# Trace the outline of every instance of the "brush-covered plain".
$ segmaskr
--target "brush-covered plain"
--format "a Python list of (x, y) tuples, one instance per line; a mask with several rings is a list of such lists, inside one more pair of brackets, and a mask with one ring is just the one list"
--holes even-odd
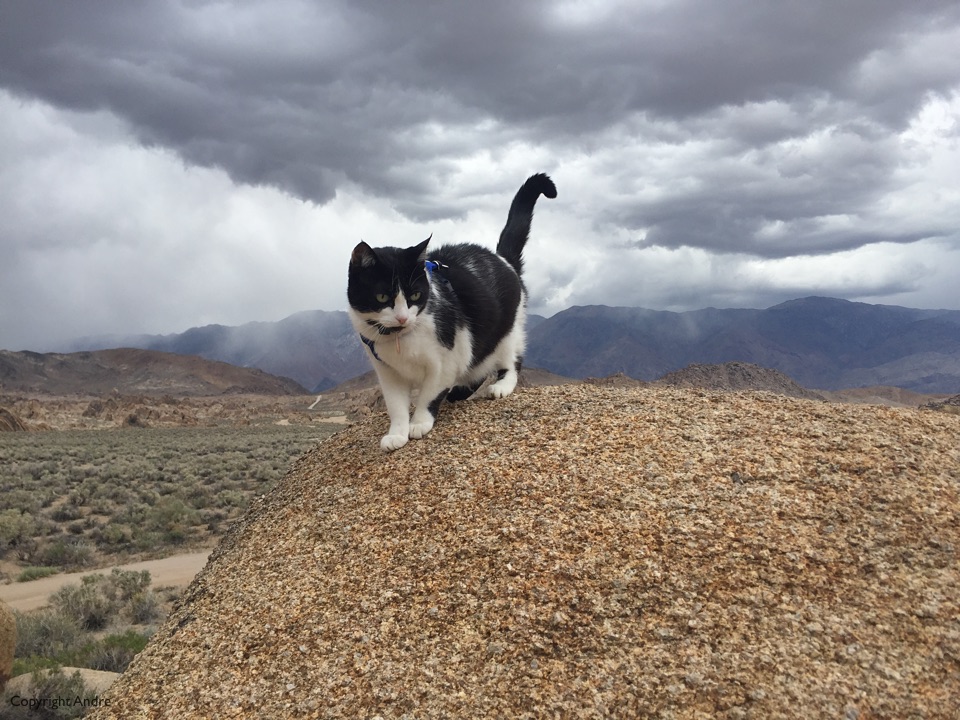
[(314, 423), (306, 425), (255, 425), (239, 427), (180, 428), (128, 428), (96, 431), (86, 430), (0, 434), (0, 580), (28, 580), (54, 571), (73, 571), (123, 562), (160, 557), (210, 545), (242, 514), (251, 498), (267, 491), (297, 457), (339, 429), (336, 425)]

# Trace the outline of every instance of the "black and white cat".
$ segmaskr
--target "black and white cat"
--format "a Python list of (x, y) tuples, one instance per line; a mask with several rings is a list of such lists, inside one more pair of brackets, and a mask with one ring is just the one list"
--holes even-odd
[[(421, 438), (432, 429), (442, 402), (467, 399), (496, 371), (497, 380), (488, 387), (489, 397), (500, 398), (510, 395), (516, 386), (525, 344), (526, 289), (521, 279), (523, 250), (529, 234), (534, 207), (540, 195), (556, 198), (556, 186), (546, 174), (531, 175), (515, 195), (495, 253), (476, 244), (455, 244), (428, 251), (430, 238), (411, 248), (373, 247), (361, 241), (352, 252), (348, 275), (349, 317), (366, 346), (379, 379), (390, 420), (389, 431), (381, 440), (381, 449), (392, 452), (406, 444), (409, 438)], [(410, 406), (415, 396), (415, 408), (411, 419)]]

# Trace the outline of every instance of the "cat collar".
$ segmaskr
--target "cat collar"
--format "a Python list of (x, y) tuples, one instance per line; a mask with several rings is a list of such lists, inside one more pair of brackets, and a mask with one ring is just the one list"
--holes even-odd
[(426, 273), (429, 278), (434, 277), (443, 284), (449, 284), (449, 280), (443, 275), (441, 271), (450, 269), (449, 267), (436, 261), (426, 260), (424, 264)]
[[(377, 352), (374, 341), (361, 334), (359, 336), (362, 342), (369, 348), (375, 359), (381, 362), (384, 362)], [(401, 353), (400, 337), (399, 332), (404, 328), (390, 328), (391, 333), (383, 333), (386, 334), (391, 334), (396, 331), (396, 350), (399, 357)]]
[(369, 348), (375, 359), (381, 362), (383, 362), (377, 353), (375, 347), (375, 343), (371, 340), (361, 334), (360, 337), (361, 341)]

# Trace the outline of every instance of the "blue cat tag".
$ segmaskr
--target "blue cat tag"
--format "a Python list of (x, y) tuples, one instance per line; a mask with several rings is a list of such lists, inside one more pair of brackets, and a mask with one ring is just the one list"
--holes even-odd
[(443, 284), (447, 284), (449, 281), (441, 274), (441, 270), (449, 269), (447, 266), (435, 261), (426, 260), (424, 264), (426, 273), (428, 277), (433, 276)]

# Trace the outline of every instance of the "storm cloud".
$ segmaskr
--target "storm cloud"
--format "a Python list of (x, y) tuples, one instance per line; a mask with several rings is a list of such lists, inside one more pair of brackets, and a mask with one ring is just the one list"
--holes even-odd
[(527, 256), (532, 311), (549, 314), (573, 304), (641, 305), (658, 309), (766, 305), (810, 293), (915, 306), (960, 308), (960, 294), (952, 277), (960, 263), (960, 7), (954, 2), (600, 2), (377, 3), (373, 2), (13, 1), (0, 5), (0, 215), (1, 282), (12, 301), (0, 308), (0, 347), (45, 349), (84, 333), (177, 331), (200, 323), (276, 319), (306, 308), (342, 309), (348, 251), (361, 238), (376, 244), (413, 244), (432, 233), (439, 242), (494, 242), (514, 191), (531, 172), (547, 171), (558, 184), (559, 198), (541, 202)]

